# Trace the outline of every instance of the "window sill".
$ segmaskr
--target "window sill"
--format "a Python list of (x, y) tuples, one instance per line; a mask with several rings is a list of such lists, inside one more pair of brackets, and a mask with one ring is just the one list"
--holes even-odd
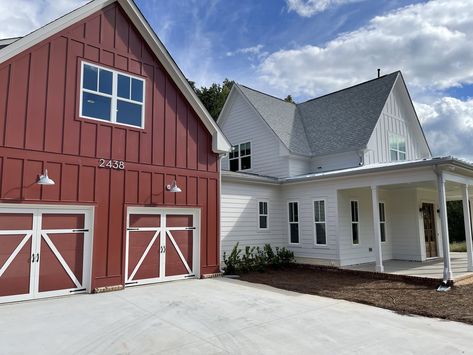
[(327, 245), (319, 245), (317, 244), (312, 247), (315, 249), (329, 249), (331, 248)]

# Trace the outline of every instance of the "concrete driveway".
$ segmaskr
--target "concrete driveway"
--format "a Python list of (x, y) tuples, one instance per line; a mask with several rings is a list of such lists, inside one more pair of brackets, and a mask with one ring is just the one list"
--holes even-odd
[(385, 310), (349, 302), (288, 292), (234, 280), (220, 279), (190, 280), (131, 288), (118, 292), (94, 295), (79, 295), (61, 298), (0, 305), (0, 354), (144, 354), (155, 353), (178, 354), (345, 354), (444, 354), (473, 353), (473, 327), (463, 324), (419, 317), (402, 316)]

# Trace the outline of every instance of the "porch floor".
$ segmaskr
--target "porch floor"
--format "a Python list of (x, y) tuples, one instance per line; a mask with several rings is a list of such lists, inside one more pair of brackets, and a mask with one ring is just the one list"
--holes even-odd
[[(443, 279), (443, 258), (435, 258), (424, 262), (396, 260), (386, 260), (383, 262), (384, 266), (384, 272), (390, 274), (405, 275), (419, 277), (437, 279)], [(467, 272), (467, 254), (463, 252), (451, 252), (451, 260), (453, 276), (455, 281), (470, 277), (473, 277), (473, 272)], [(341, 268), (344, 269), (375, 272), (375, 262), (371, 263), (365, 263), (356, 265), (344, 266)]]

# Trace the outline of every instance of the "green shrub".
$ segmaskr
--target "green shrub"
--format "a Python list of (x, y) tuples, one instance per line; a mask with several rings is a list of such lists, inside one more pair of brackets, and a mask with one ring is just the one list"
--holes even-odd
[(450, 244), (450, 251), (453, 252), (467, 252), (466, 241), (462, 241), (464, 242), (454, 242)]
[(237, 274), (239, 271), (240, 266), (241, 262), (240, 257), (241, 250), (238, 248), (239, 244), (238, 242), (234, 247), (228, 258), (227, 257), (226, 253), (224, 253), (223, 257), (225, 265), (224, 269), (224, 273), (227, 274)]
[(268, 267), (277, 268), (287, 266), (295, 261), (293, 252), (285, 248), (280, 248), (276, 247), (274, 252), (270, 244), (265, 244), (263, 248), (246, 246), (244, 249), (244, 254), (240, 255), (242, 251), (239, 247), (239, 243), (237, 243), (228, 257), (226, 253), (224, 253), (223, 258), (225, 264), (224, 269), (224, 274), (233, 274), (244, 273), (254, 271), (263, 271)]

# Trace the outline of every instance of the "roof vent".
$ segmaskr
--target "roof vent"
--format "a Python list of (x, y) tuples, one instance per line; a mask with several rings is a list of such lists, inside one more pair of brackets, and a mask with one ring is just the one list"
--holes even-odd
[(377, 70), (377, 77), (380, 78), (381, 74), (380, 76), (381, 70), (379, 67)]

